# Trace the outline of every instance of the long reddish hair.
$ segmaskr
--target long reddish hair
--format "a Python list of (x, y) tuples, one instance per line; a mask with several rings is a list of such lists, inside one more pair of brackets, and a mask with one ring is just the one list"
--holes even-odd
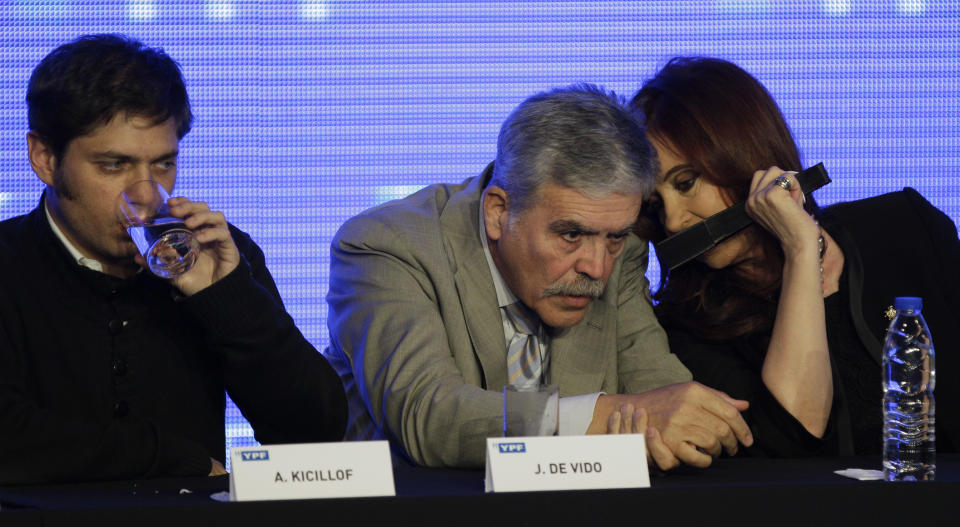
[[(707, 181), (719, 187), (726, 201), (730, 204), (746, 200), (753, 172), (773, 166), (798, 172), (802, 167), (797, 146), (778, 106), (760, 82), (735, 64), (720, 59), (703, 57), (677, 57), (670, 60), (653, 78), (646, 81), (630, 103), (631, 110), (642, 114), (649, 136), (670, 147)], [(659, 289), (654, 296), (657, 312), (665, 324), (682, 327), (704, 338), (721, 339), (734, 337), (772, 326), (783, 265), (783, 255), (777, 240), (760, 227), (752, 226), (747, 231), (748, 240), (760, 247), (768, 278), (747, 277), (736, 267), (714, 270), (697, 261), (691, 261), (671, 271), (662, 271)], [(655, 215), (641, 214), (635, 230), (642, 237), (656, 241), (664, 237), (663, 227)], [(814, 201), (808, 198), (806, 207), (809, 213), (817, 210)]]

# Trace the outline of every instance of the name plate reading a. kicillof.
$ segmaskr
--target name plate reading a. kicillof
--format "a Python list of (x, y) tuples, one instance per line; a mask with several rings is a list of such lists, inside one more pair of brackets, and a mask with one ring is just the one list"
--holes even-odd
[(391, 459), (387, 441), (356, 441), (346, 442), (272, 445), (231, 448), (231, 470), (229, 479), (230, 501), (267, 500), (383, 496), (395, 496), (395, 490)]
[(650, 487), (644, 437), (641, 433), (616, 435), (553, 436), (538, 437), (488, 438), (485, 488), (487, 492), (503, 492)]

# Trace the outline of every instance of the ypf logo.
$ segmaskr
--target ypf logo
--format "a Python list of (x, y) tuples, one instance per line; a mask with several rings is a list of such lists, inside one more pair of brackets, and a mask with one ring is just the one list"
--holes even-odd
[(522, 453), (526, 452), (525, 443), (521, 442), (517, 442), (513, 443), (499, 443), (498, 445), (500, 453)]
[(249, 451), (241, 452), (241, 461), (264, 461), (269, 459), (269, 454), (267, 450), (257, 450), (255, 451)]

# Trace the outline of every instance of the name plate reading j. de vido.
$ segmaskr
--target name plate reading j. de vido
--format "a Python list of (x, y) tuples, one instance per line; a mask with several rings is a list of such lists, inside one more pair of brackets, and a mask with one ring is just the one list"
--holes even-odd
[(271, 445), (231, 448), (230, 501), (299, 499), (374, 496), (395, 496), (395, 489), (389, 448), (386, 441), (357, 441), (349, 442)]
[(495, 438), (487, 438), (486, 492), (503, 492), (650, 487), (644, 438), (643, 434), (623, 434), (618, 435), (560, 436)]

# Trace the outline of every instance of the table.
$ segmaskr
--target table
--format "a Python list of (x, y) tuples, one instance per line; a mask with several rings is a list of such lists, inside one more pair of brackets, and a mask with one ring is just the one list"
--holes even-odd
[(321, 525), (331, 523), (399, 525), (594, 525), (600, 523), (629, 521), (631, 525), (667, 522), (674, 526), (706, 522), (726, 524), (767, 525), (830, 523), (886, 523), (912, 520), (907, 510), (897, 510), (897, 506), (920, 508), (942, 517), (960, 510), (960, 454), (938, 454), (937, 481), (914, 483), (861, 482), (832, 473), (840, 468), (879, 468), (879, 458), (761, 459), (717, 459), (709, 469), (682, 468), (663, 476), (653, 476), (651, 488), (611, 490), (484, 494), (482, 470), (427, 469), (399, 463), (394, 468), (397, 497), (221, 503), (208, 496), (228, 489), (228, 477), (139, 480), (62, 485), (0, 487), (0, 526), (113, 525), (138, 526), (161, 525)]

